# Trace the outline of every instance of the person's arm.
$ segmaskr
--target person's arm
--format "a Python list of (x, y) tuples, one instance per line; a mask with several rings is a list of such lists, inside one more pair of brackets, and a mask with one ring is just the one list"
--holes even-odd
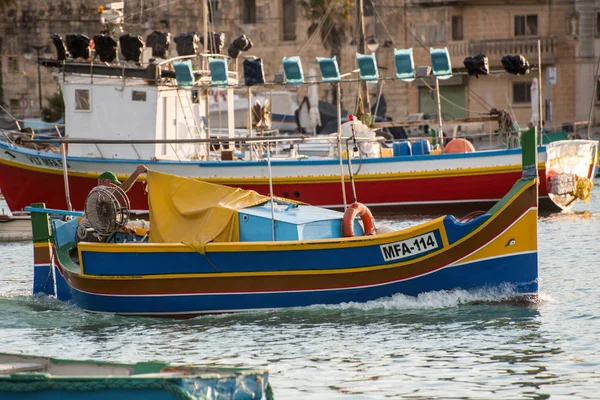
[(140, 174), (144, 173), (148, 170), (146, 166), (140, 164), (135, 170), (125, 181), (121, 183), (120, 188), (125, 192), (126, 192), (131, 189), (137, 178)]

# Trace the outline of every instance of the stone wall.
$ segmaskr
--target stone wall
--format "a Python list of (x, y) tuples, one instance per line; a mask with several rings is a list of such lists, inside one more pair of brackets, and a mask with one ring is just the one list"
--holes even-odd
[[(554, 113), (552, 125), (560, 127), (563, 123), (587, 119), (595, 76), (596, 62), (600, 53), (600, 38), (596, 24), (596, 14), (600, 9), (600, 0), (575, 0), (571, 3), (540, 0), (503, 1), (499, 0), (449, 2), (388, 0), (377, 2), (377, 15), (365, 17), (365, 33), (367, 37), (376, 33), (380, 43), (377, 55), (381, 77), (394, 77), (393, 48), (414, 47), (416, 65), (430, 65), (428, 47), (447, 47), (451, 50), (453, 67), (463, 69), (462, 61), (474, 44), (486, 45), (492, 42), (507, 52), (518, 51), (513, 42), (521, 43), (523, 39), (514, 37), (514, 15), (538, 15), (538, 35), (551, 44), (542, 53), (544, 99), (550, 90)], [(18, 116), (35, 116), (39, 111), (37, 89), (38, 77), (35, 59), (26, 60), (23, 56), (26, 46), (50, 44), (48, 39), (51, 34), (83, 33), (91, 37), (102, 30), (97, 11), (98, 6), (108, 4), (107, 0), (16, 0), (0, 14), (1, 60), (0, 100), (9, 105)], [(325, 49), (318, 34), (310, 41), (307, 32), (309, 24), (297, 8), (296, 40), (283, 41), (283, 0), (256, 0), (256, 23), (243, 24), (241, 0), (219, 0), (214, 15), (215, 24), (209, 29), (224, 32), (228, 43), (243, 32), (252, 39), (254, 46), (249, 53), (263, 59), (267, 79), (272, 81), (275, 73), (282, 71), (281, 62), (283, 56), (301, 55), (306, 76), (313, 69), (318, 72), (315, 56), (329, 56), (329, 50)], [(145, 37), (154, 30), (169, 31), (174, 35), (181, 32), (202, 31), (202, 2), (198, 0), (167, 1), (163, 0), (125, 0), (125, 31)], [(533, 73), (522, 78), (503, 74), (468, 80), (467, 105), (471, 117), (491, 107), (512, 110), (521, 124), (530, 119), (530, 105), (512, 104), (512, 81), (531, 80)], [(397, 120), (419, 111), (417, 85), (389, 80), (382, 85), (389, 115)], [(347, 72), (356, 69), (355, 48), (349, 44), (354, 35), (354, 21), (348, 21), (346, 45), (342, 49), (341, 70)], [(343, 83), (343, 100), (345, 108), (353, 112), (358, 83)], [(40, 76), (44, 96), (54, 93), (57, 87), (50, 70), (42, 68)], [(451, 41), (452, 16), (463, 16), (463, 41)], [(546, 69), (549, 65), (557, 68), (557, 84), (546, 90)], [(331, 85), (319, 85), (321, 100), (330, 100)], [(493, 69), (501, 70), (500, 52), (489, 55)], [(307, 84), (296, 89), (299, 100), (307, 93)], [(537, 64), (537, 53), (527, 49), (530, 63)], [(375, 101), (375, 85), (371, 85), (371, 97)], [(600, 117), (600, 107), (594, 106), (595, 113)], [(373, 24), (377, 17), (377, 32)]]
[[(109, 1), (69, 0), (16, 0), (0, 18), (0, 36), (4, 38), (2, 51), (3, 101), (18, 116), (37, 116), (39, 109), (37, 91), (38, 76), (35, 58), (27, 61), (23, 56), (27, 45), (51, 45), (49, 38), (52, 33), (57, 33), (63, 37), (69, 33), (82, 33), (91, 37), (102, 30), (97, 9)], [(255, 45), (248, 53), (263, 59), (267, 80), (272, 80), (276, 72), (282, 71), (281, 61), (284, 56), (301, 55), (306, 76), (311, 68), (319, 72), (315, 56), (330, 56), (329, 50), (324, 49), (319, 33), (309, 42), (307, 31), (309, 24), (303, 17), (301, 10), (297, 8), (296, 40), (283, 41), (282, 0), (256, 0), (257, 20), (255, 24), (243, 24), (241, 0), (218, 0), (218, 9), (214, 13), (214, 23), (208, 29), (225, 33), (227, 46), (235, 37), (243, 33), (249, 36)], [(125, 0), (125, 18), (124, 31), (146, 38), (153, 30), (168, 31), (172, 34), (195, 31), (201, 33), (203, 29), (202, 2), (195, 0), (168, 1), (162, 0)], [(399, 120), (407, 115), (406, 84), (393, 82), (384, 86), (388, 113)], [(341, 71), (346, 72), (356, 69), (355, 48), (349, 45), (353, 32), (353, 21), (349, 21), (346, 45), (342, 48)], [(42, 68), (40, 75), (43, 97), (56, 92), (57, 86), (50, 70)], [(342, 84), (344, 107), (352, 111), (355, 106), (357, 83)], [(393, 72), (393, 47), (378, 50), (383, 73), (391, 76)], [(331, 85), (320, 85), (321, 100), (330, 100)], [(373, 17), (366, 17), (365, 22), (367, 36), (373, 34)], [(299, 88), (289, 87), (285, 89), (297, 90), (299, 100), (307, 93), (306, 85)], [(381, 42), (391, 37), (380, 28)], [(26, 99), (27, 107), (21, 109), (19, 102)], [(390, 29), (396, 34), (398, 24), (392, 24)], [(373, 100), (375, 96), (374, 84), (371, 88)], [(177, 55), (172, 45), (171, 55)], [(389, 4), (402, 2), (390, 0)]]
[[(551, 98), (553, 105), (552, 121), (546, 123), (555, 128), (561, 128), (563, 124), (581, 119), (581, 107), (578, 99), (576, 83), (581, 69), (580, 62), (576, 55), (576, 50), (580, 44), (577, 35), (571, 34), (573, 6), (564, 2), (536, 1), (507, 1), (494, 0), (455, 2), (451, 5), (428, 2), (428, 7), (424, 7), (421, 1), (417, 6), (413, 1), (407, 12), (407, 22), (413, 33), (410, 43), (414, 48), (416, 65), (430, 65), (428, 47), (448, 47), (452, 58), (452, 67), (460, 73), (465, 71), (463, 61), (466, 56), (475, 56), (477, 48), (484, 48), (490, 63), (490, 69), (499, 73), (478, 79), (469, 76), (467, 83), (466, 104), (470, 118), (494, 108), (511, 111), (521, 126), (525, 127), (531, 118), (531, 103), (513, 103), (513, 82), (529, 82), (539, 74), (535, 70), (524, 76), (513, 76), (505, 73), (500, 61), (504, 54), (523, 54), (532, 65), (538, 65), (537, 38), (542, 40), (542, 102)], [(537, 34), (530, 36), (515, 36), (515, 15), (537, 15)], [(452, 41), (452, 16), (463, 16), (463, 40)], [(438, 29), (443, 22), (446, 32), (445, 42), (438, 39), (431, 42), (431, 31), (423, 30), (422, 24), (436, 25)], [(410, 114), (419, 111), (418, 94), (411, 90), (408, 98)], [(547, 79), (547, 67), (556, 67), (556, 84), (549, 87)]]

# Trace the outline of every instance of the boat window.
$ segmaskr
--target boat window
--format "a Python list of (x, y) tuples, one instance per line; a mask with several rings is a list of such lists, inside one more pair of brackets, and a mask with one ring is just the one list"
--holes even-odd
[(91, 111), (90, 89), (75, 89), (75, 111)]
[(132, 101), (146, 101), (146, 92), (144, 91), (139, 91), (133, 90), (132, 93)]

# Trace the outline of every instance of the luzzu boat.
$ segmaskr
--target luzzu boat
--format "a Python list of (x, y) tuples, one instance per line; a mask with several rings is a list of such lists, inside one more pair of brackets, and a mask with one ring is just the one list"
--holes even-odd
[[(538, 174), (535, 130), (530, 130), (524, 138), (522, 176), (508, 193), (490, 210), (465, 221), (449, 215), (402, 230), (375, 229), (367, 209), (351, 206), (344, 213), (261, 195), (255, 192), (216, 185), (152, 171), (148, 172), (150, 223), (150, 232), (138, 231), (136, 241), (111, 234), (109, 243), (76, 242), (77, 219), (49, 221), (49, 214), (73, 214), (44, 208), (42, 203), (30, 207), (34, 237), (34, 293), (47, 293), (91, 312), (187, 318), (203, 314), (368, 301), (400, 293), (412, 296), (431, 291), (486, 288), (501, 289), (509, 299), (533, 298), (538, 292), (537, 218), (538, 212)], [(362, 211), (362, 226), (355, 217), (358, 211)]]
[(162, 362), (153, 362), (123, 363), (87, 360), (73, 360), (18, 354), (0, 353), (0, 397), (4, 400), (75, 400), (100, 399), (154, 400), (211, 399), (246, 400), (254, 399), (273, 400), (273, 392), (268, 381), (268, 370), (264, 369), (219, 367), (193, 364), (173, 364)]

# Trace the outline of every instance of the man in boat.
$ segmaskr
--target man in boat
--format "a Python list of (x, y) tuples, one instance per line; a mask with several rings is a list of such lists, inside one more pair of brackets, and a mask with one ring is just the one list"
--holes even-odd
[[(136, 168), (132, 174), (123, 182), (120, 182), (115, 174), (111, 171), (106, 171), (101, 174), (98, 179), (98, 186), (119, 187), (125, 193), (130, 190), (140, 174), (147, 172), (148, 168), (144, 165), (140, 163)], [(77, 242), (83, 241), (90, 242), (99, 242), (100, 240), (99, 236), (94, 233), (91, 224), (84, 214), (78, 226), (76, 238)], [(131, 234), (135, 234), (135, 228), (125, 225), (124, 230)], [(79, 228), (83, 226), (85, 230)]]

